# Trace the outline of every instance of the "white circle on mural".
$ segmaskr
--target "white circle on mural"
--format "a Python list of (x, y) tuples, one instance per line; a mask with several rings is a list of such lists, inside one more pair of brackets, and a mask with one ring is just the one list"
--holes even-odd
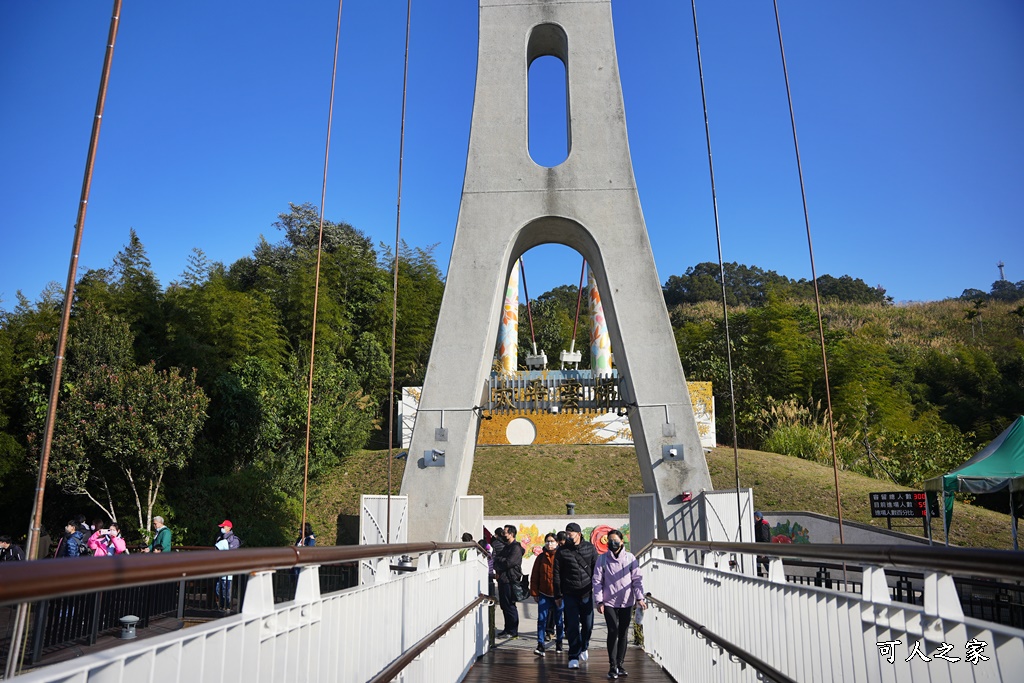
[(537, 431), (533, 422), (526, 418), (519, 417), (510, 421), (506, 429), (506, 437), (510, 445), (525, 445), (532, 444), (535, 440), (537, 435)]

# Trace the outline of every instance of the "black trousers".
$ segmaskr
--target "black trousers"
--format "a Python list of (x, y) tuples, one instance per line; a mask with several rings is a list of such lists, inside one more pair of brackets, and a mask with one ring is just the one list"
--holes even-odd
[(607, 647), (610, 666), (622, 666), (628, 645), (628, 633), (632, 615), (632, 607), (616, 608), (604, 605), (604, 614), (608, 630), (607, 641)]
[(519, 616), (517, 604), (512, 593), (512, 587), (511, 583), (505, 582), (498, 582), (499, 604), (503, 614), (504, 620), (504, 631), (510, 635), (518, 635), (519, 629)]

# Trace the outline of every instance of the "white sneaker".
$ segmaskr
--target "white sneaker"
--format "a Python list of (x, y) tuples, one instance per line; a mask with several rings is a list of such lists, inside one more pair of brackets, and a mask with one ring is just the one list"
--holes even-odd
[(589, 657), (589, 655), (588, 650), (583, 650), (580, 655), (579, 659), (582, 661), (588, 661)]
[(568, 668), (571, 669), (579, 669), (579, 661), (576, 659), (571, 659), (568, 664)]

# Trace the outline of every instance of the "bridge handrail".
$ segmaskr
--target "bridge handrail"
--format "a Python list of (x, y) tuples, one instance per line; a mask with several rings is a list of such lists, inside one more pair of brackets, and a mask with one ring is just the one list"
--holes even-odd
[(188, 579), (197, 579), (244, 573), (270, 571), (304, 566), (356, 562), (366, 559), (472, 548), (484, 552), (477, 543), (462, 543), (421, 542), (416, 543), (319, 547), (289, 547), (240, 549), (227, 552), (213, 551), (205, 552), (142, 554), (122, 555), (99, 559), (60, 558), (53, 560), (40, 560), (0, 564), (0, 605), (55, 598), (113, 588), (121, 588)]
[(708, 629), (703, 625), (686, 616), (669, 605), (653, 597), (651, 593), (646, 593), (646, 600), (651, 604), (658, 607), (691, 628), (698, 634), (730, 654), (740, 659), (762, 674), (765, 679), (782, 683), (796, 683), (796, 681), (764, 661)]
[(477, 598), (445, 622), (433, 630), (377, 675), (372, 678), (368, 683), (386, 683), (397, 677), (407, 666), (481, 604), (485, 602), (491, 602), (494, 598), (480, 593)]
[(639, 556), (655, 548), (667, 548), (724, 553), (734, 552), (743, 554), (804, 559), (827, 559), (864, 565), (885, 565), (907, 567), (950, 574), (961, 574), (1019, 581), (1024, 581), (1024, 555), (1017, 551), (984, 549), (925, 547), (898, 545), (832, 544), (783, 544), (654, 540), (636, 554)]

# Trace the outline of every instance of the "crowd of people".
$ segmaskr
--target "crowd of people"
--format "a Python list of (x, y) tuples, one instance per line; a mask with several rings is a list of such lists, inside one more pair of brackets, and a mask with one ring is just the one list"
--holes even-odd
[[(499, 527), (491, 534), (486, 528), (479, 544), (487, 553), (492, 594), (497, 596), (504, 619), (504, 627), (495, 637), (514, 639), (519, 637), (519, 604), (531, 595), (538, 605), (537, 642), (534, 653), (543, 658), (551, 648), (560, 655), (565, 641), (568, 651), (568, 668), (575, 669), (588, 660), (595, 611), (604, 616), (607, 626), (608, 677), (614, 679), (628, 675), (623, 667), (634, 609), (647, 610), (638, 560), (625, 549), (622, 531), (613, 530), (608, 533), (607, 552), (599, 554), (593, 544), (584, 538), (579, 523), (569, 522), (564, 531), (545, 535), (543, 550), (536, 557), (528, 581), (523, 574), (524, 547), (516, 539), (518, 528), (511, 524)], [(106, 557), (130, 553), (118, 523), (105, 524), (99, 518), (88, 524), (84, 515), (79, 515), (68, 521), (51, 557)], [(166, 553), (172, 551), (172, 532), (161, 515), (153, 518), (154, 535), (149, 544), (141, 549), (141, 553)], [(226, 519), (218, 525), (218, 535), (212, 546), (220, 550), (235, 550), (243, 545), (231, 521)], [(7, 535), (0, 535), (0, 562), (25, 560), (24, 550)], [(227, 609), (231, 605), (232, 575), (219, 578), (215, 590), (220, 607)], [(296, 546), (315, 546), (317, 539), (308, 521), (295, 542)], [(463, 542), (473, 542), (472, 534), (462, 535)], [(464, 561), (468, 552), (464, 550), (459, 554)]]
[[(563, 639), (568, 643), (568, 669), (580, 669), (580, 663), (588, 661), (595, 611), (604, 616), (607, 627), (608, 678), (615, 679), (629, 675), (624, 668), (629, 629), (635, 608), (647, 610), (638, 560), (626, 550), (622, 532), (614, 529), (608, 533), (608, 551), (599, 555), (593, 544), (584, 539), (580, 525), (571, 521), (563, 532), (546, 534), (542, 552), (536, 556), (528, 582), (524, 580), (522, 565), (524, 549), (516, 540), (517, 528), (511, 524), (496, 528), (492, 536), (485, 528), (480, 545), (490, 553), (489, 567), (492, 583), (492, 594), (496, 592), (504, 619), (504, 627), (495, 637), (514, 639), (519, 637), (519, 604), (529, 593), (538, 604), (537, 643), (534, 653), (543, 658), (553, 644), (555, 653), (563, 652)], [(466, 533), (462, 540), (470, 543), (473, 538)]]

